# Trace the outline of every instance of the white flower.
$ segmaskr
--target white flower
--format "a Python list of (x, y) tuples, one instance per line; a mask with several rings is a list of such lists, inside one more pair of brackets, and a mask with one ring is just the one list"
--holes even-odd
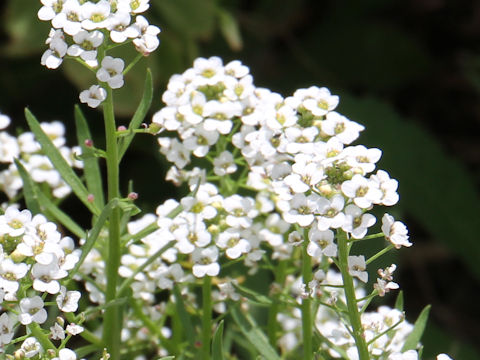
[(324, 87), (320, 88), (313, 86), (307, 89), (299, 89), (294, 93), (294, 97), (299, 99), (305, 98), (302, 103), (303, 107), (310, 111), (313, 115), (318, 116), (324, 116), (330, 111), (335, 109), (339, 102), (339, 97), (335, 95), (331, 95), (330, 90)]
[(214, 131), (210, 131), (205, 128), (204, 124), (200, 124), (186, 132), (182, 137), (186, 137), (183, 143), (186, 149), (191, 150), (196, 157), (205, 157), (207, 154), (211, 145), (214, 145), (217, 141), (219, 137), (218, 132)]
[(307, 253), (312, 257), (316, 258), (320, 258), (323, 254), (330, 257), (336, 257), (337, 253), (337, 245), (333, 242), (334, 238), (334, 233), (330, 230), (320, 231), (312, 227), (309, 231), (309, 243), (307, 249)]
[(137, 28), (141, 36), (133, 40), (133, 43), (139, 52), (146, 56), (155, 51), (159, 44), (159, 40), (157, 36), (161, 30), (157, 26), (151, 25), (148, 22), (143, 16), (137, 16), (135, 24), (133, 24), (133, 27)]
[(118, 43), (122, 43), (128, 39), (126, 38), (134, 38), (138, 36), (141, 32), (134, 26), (130, 26), (130, 14), (127, 12), (117, 11), (111, 18), (108, 28), (110, 31), (110, 37), (113, 42)]
[(46, 42), (49, 46), (49, 49), (46, 50), (42, 56), (41, 60), (41, 64), (45, 66), (50, 69), (55, 69), (59, 67), (63, 61), (63, 57), (66, 55), (68, 46), (64, 39), (64, 33), (60, 30), (56, 30), (52, 29)]
[(33, 322), (41, 324), (45, 322), (47, 318), (47, 313), (44, 307), (44, 302), (39, 296), (35, 296), (30, 298), (24, 298), (20, 300), (20, 308), (21, 312), (19, 315), (19, 320), (23, 325), (27, 325)]
[(81, 6), (78, 0), (66, 0), (63, 4), (61, 12), (56, 15), (52, 20), (52, 25), (54, 28), (61, 29), (66, 33), (72, 36), (77, 34), (82, 28), (81, 21), (83, 20), (81, 12)]
[(198, 248), (193, 252), (192, 257), (194, 264), (192, 270), (194, 276), (200, 278), (204, 277), (206, 275), (210, 276), (214, 276), (218, 275), (220, 270), (220, 266), (217, 262), (218, 256), (218, 250), (216, 246), (211, 246), (207, 248)]
[(57, 322), (53, 325), (55, 326), (50, 327), (51, 336), (53, 340), (61, 340), (65, 339), (65, 332), (63, 328)]
[(124, 68), (124, 61), (120, 58), (114, 58), (110, 56), (105, 56), (101, 64), (101, 68), (97, 71), (96, 76), (99, 81), (106, 82), (112, 89), (116, 89), (122, 87), (124, 83), (123, 76), (122, 72)]
[(382, 196), (382, 192), (378, 188), (376, 182), (369, 180), (365, 178), (359, 174), (355, 174), (351, 180), (344, 181), (341, 186), (342, 192), (348, 197), (353, 199), (354, 204), (363, 209), (367, 209), (374, 203), (379, 203)]
[(318, 195), (314, 194), (309, 195), (308, 197), (303, 194), (295, 194), (289, 203), (290, 207), (289, 209), (287, 208), (283, 209), (283, 217), (285, 221), (291, 224), (296, 223), (303, 227), (311, 225), (314, 220), (314, 215), (317, 211), (317, 205), (320, 198)]
[(78, 291), (69, 291), (63, 286), (61, 286), (60, 292), (56, 299), (57, 304), (59, 309), (64, 312), (75, 312), (78, 308), (78, 302), (82, 294)]
[(397, 192), (398, 185), (398, 181), (390, 178), (389, 174), (385, 171), (379, 169), (376, 174), (370, 176), (370, 179), (376, 182), (379, 188), (382, 192), (384, 196), (380, 199), (380, 203), (387, 206), (391, 206), (396, 204), (399, 200), (399, 196)]
[(367, 234), (368, 228), (372, 226), (376, 223), (376, 219), (373, 215), (363, 212), (362, 209), (352, 204), (350, 204), (345, 207), (345, 222), (342, 228), (345, 231), (350, 233), (353, 238), (357, 239), (361, 239)]
[(9, 343), (12, 339), (14, 334), (13, 329), (15, 322), (5, 311), (0, 317), (0, 347), (3, 348), (3, 346)]
[(40, 0), (43, 5), (38, 12), (38, 18), (43, 21), (47, 21), (51, 20), (58, 14), (62, 11), (64, 0)]
[(345, 201), (342, 195), (338, 194), (329, 199), (323, 197), (319, 197), (317, 202), (318, 212), (319, 215), (316, 217), (317, 221), (317, 226), (320, 231), (326, 230), (330, 228), (339, 228), (343, 226), (345, 221), (345, 215), (342, 211), (344, 206)]
[(228, 197), (224, 199), (223, 204), (224, 208), (228, 214), (226, 218), (226, 222), (229, 226), (234, 227), (238, 227), (247, 228), (251, 226), (254, 217), (258, 215), (258, 211), (255, 207), (255, 201), (249, 197), (244, 197), (236, 194)]
[(331, 112), (326, 115), (326, 120), (321, 122), (321, 126), (322, 132), (337, 139), (342, 143), (347, 145), (351, 143), (359, 137), (360, 131), (364, 130), (364, 126), (357, 123), (348, 119), (344, 116), (336, 112)]
[(453, 360), (452, 358), (447, 355), (442, 353), (443, 354), (439, 354), (436, 359), (439, 360)]
[(90, 32), (82, 30), (73, 36), (75, 44), (71, 45), (67, 50), (67, 54), (71, 56), (78, 56), (86, 62), (89, 66), (94, 67), (98, 66), (97, 57), (97, 48), (103, 43), (104, 37), (102, 32), (97, 30)]
[(352, 276), (356, 277), (361, 280), (361, 281), (366, 283), (368, 280), (368, 274), (366, 271), (366, 266), (365, 257), (363, 256), (349, 256), (347, 262), (348, 260), (348, 266), (349, 274)]
[(31, 358), (38, 354), (42, 349), (41, 345), (35, 337), (29, 337), (22, 343), (21, 348), (21, 350), (23, 354), (23, 356), (27, 358)]
[(88, 106), (94, 108), (98, 107), (106, 98), (107, 94), (106, 90), (98, 85), (93, 85), (87, 90), (85, 90), (81, 92), (79, 97), (81, 102), (83, 103), (87, 103)]
[(79, 334), (84, 331), (84, 328), (82, 326), (72, 323), (68, 325), (67, 324), (66, 331), (68, 334), (73, 336)]
[(398, 249), (402, 246), (409, 247), (413, 244), (408, 241), (409, 237), (408, 235), (408, 231), (406, 227), (402, 222), (394, 220), (393, 216), (386, 213), (382, 218), (382, 225), (381, 229), (384, 234), (386, 239), (389, 241)]
[(403, 353), (396, 352), (389, 355), (387, 360), (418, 360), (418, 355), (417, 351), (413, 350), (409, 350)]
[(217, 246), (222, 249), (226, 249), (225, 253), (229, 259), (235, 259), (239, 258), (243, 254), (249, 252), (251, 248), (250, 242), (243, 237), (241, 232), (237, 229), (230, 228), (218, 235), (216, 242)]
[(375, 165), (381, 157), (382, 153), (381, 149), (373, 148), (369, 149), (362, 145), (358, 145), (345, 148), (344, 153), (348, 165), (354, 168), (358, 168), (362, 170), (364, 175), (371, 172), (375, 169)]
[(24, 277), (29, 269), (28, 265), (24, 263), (20, 263), (16, 264), (10, 259), (3, 259), (0, 263), (0, 288), (2, 288), (8, 293), (14, 293), (18, 290), (19, 286), (18, 280)]
[(214, 168), (214, 173), (219, 176), (225, 176), (226, 174), (230, 174), (234, 173), (237, 169), (237, 165), (235, 164), (233, 156), (231, 152), (227, 151), (223, 151), (219, 156), (215, 158), (213, 162)]
[(9, 126), (10, 122), (11, 122), (9, 117), (7, 116), (8, 115), (0, 114), (0, 130), (4, 129)]
[(6, 210), (4, 215), (0, 215), (0, 235), (7, 235), (11, 237), (17, 237), (23, 235), (32, 218), (30, 211), (26, 210), (19, 211), (19, 210), (12, 206), (9, 206)]
[(101, 0), (97, 3), (87, 2), (81, 6), (82, 11), (81, 15), (84, 20), (83, 20), (81, 24), (84, 29), (89, 30), (104, 28), (108, 27), (110, 23), (110, 18), (109, 16), (111, 12), (110, 4), (108, 0)]
[(56, 357), (51, 360), (76, 360), (77, 358), (75, 352), (67, 348), (64, 348), (59, 351), (59, 357)]

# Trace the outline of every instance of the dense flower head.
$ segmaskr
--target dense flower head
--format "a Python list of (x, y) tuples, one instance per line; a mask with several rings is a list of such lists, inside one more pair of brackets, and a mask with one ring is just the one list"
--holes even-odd
[[(38, 19), (45, 21), (50, 21), (52, 27), (46, 43), (49, 47), (42, 56), (41, 64), (51, 69), (56, 69), (61, 65), (66, 55), (77, 58), (89, 68), (95, 71), (99, 82), (107, 83), (113, 90), (123, 86), (123, 59), (111, 60), (109, 56), (99, 55), (98, 48), (105, 48), (109, 45), (126, 43), (131, 41), (139, 53), (146, 56), (155, 51), (159, 44), (158, 36), (160, 29), (154, 25), (150, 25), (145, 17), (140, 15), (150, 7), (149, 0), (121, 0), (111, 1), (105, 0), (95, 1), (73, 0), (41, 0), (42, 6), (38, 12)], [(83, 91), (80, 95), (80, 101), (95, 109), (106, 97), (104, 90), (95, 84), (88, 90)]]
[[(53, 313), (76, 311), (81, 294), (77, 291), (67, 291), (66, 286), (61, 286), (59, 282), (68, 277), (68, 273), (80, 259), (80, 251), (75, 249), (73, 239), (62, 236), (56, 225), (41, 214), (34, 215), (28, 210), (21, 210), (14, 206), (7, 206), (4, 212), (0, 217), (0, 305), (3, 312), (0, 318), (0, 344), (3, 350), (12, 340), (15, 332), (20, 325), (29, 326), (33, 324), (43, 325), (47, 320), (49, 310), (54, 307)], [(27, 358), (33, 357), (44, 351), (37, 338), (28, 336), (15, 353)], [(56, 338), (62, 338), (63, 329), (54, 326), (53, 330)], [(52, 295), (57, 296), (57, 302), (46, 301), (46, 297)]]

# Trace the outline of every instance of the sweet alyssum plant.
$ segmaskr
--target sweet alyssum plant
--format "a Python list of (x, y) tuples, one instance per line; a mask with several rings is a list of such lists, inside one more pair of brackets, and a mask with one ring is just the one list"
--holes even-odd
[[(28, 109), (25, 114), (31, 130), (16, 137), (6, 131), (11, 119), (0, 115), (0, 188), (8, 199), (0, 209), (0, 342), (2, 359), (237, 359), (361, 359), (409, 360), (422, 358), (420, 340), (428, 314), (428, 306), (413, 325), (406, 322), (400, 293), (395, 307), (371, 308), (370, 301), (400, 287), (392, 280), (396, 265), (381, 264), (382, 254), (411, 245), (406, 227), (386, 212), (378, 222), (371, 208), (396, 205), (398, 184), (386, 171), (375, 169), (382, 151), (352, 144), (365, 128), (335, 111), (340, 99), (324, 87), (301, 88), (288, 98), (255, 85), (247, 67), (237, 60), (224, 64), (219, 57), (200, 58), (181, 75), (173, 75), (162, 97), (165, 106), (154, 114), (151, 124), (141, 127), (152, 100), (151, 74), (147, 73), (143, 97), (128, 127), (117, 127), (114, 114), (114, 90), (123, 86), (124, 76), (138, 60), (157, 49), (159, 29), (140, 15), (149, 8), (149, 0), (86, 1), (72, 0), (43, 0), (38, 17), (53, 24), (41, 64), (56, 69), (66, 59), (75, 59), (93, 72), (97, 81), (80, 94), (80, 101), (92, 107), (102, 106), (107, 148), (96, 149), (88, 127), (100, 125), (87, 122), (80, 106), (75, 107), (78, 147), (67, 148), (62, 123), (40, 123)], [(172, 165), (166, 179), (189, 190), (182, 199), (170, 199), (159, 205), (155, 214), (145, 214), (133, 204), (138, 195), (119, 186), (120, 162), (135, 134), (157, 135), (160, 151)], [(75, 216), (61, 210), (61, 200), (73, 191), (92, 218), (90, 229), (84, 229), (75, 222)], [(124, 44), (135, 47), (140, 54), (129, 62), (111, 56), (111, 49)], [(386, 245), (368, 259), (362, 253), (362, 242), (383, 237)], [(379, 270), (374, 286), (367, 285), (367, 267)], [(99, 164), (106, 163), (107, 189), (104, 195)], [(442, 353), (437, 360), (451, 359)]]

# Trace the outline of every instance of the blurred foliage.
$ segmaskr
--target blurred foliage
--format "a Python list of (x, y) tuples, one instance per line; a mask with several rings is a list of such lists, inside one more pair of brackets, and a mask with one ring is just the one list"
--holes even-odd
[[(477, 227), (480, 223), (480, 149), (479, 145), (480, 121), (480, 3), (463, 0), (347, 1), (285, 0), (151, 0), (151, 9), (147, 14), (149, 21), (161, 27), (161, 44), (157, 52), (142, 60), (137, 68), (127, 75), (126, 87), (117, 92), (119, 120), (126, 124), (136, 107), (142, 92), (146, 66), (153, 70), (155, 88), (152, 112), (161, 107), (161, 95), (170, 76), (185, 70), (197, 56), (220, 55), (227, 61), (239, 58), (250, 67), (257, 85), (268, 87), (287, 96), (299, 87), (326, 86), (341, 97), (339, 112), (367, 126), (359, 141), (369, 146), (381, 148), (384, 153), (381, 166), (400, 182), (401, 203), (397, 215), (408, 223), (415, 246), (396, 255), (394, 260), (403, 263), (399, 268), (401, 286), (405, 288), (405, 308), (412, 321), (427, 303), (432, 303), (431, 320), (424, 340), (426, 357), (431, 359), (436, 352), (447, 351), (458, 360), (479, 359), (480, 355), (467, 343), (476, 344), (478, 351), (480, 310), (475, 300), (480, 286), (480, 245)], [(63, 119), (72, 130), (73, 106), (78, 100), (78, 93), (95, 79), (72, 62), (65, 62), (60, 71), (49, 71), (38, 64), (50, 26), (35, 19), (40, 2), (36, 0), (11, 0), (0, 5), (3, 29), (0, 57), (0, 111), (9, 114), (20, 126), (23, 122), (23, 108), (28, 105), (42, 120)], [(167, 167), (155, 148), (155, 139), (145, 138), (135, 142), (126, 157), (123, 171), (125, 185), (132, 177), (136, 190), (141, 190), (139, 204), (152, 211), (157, 203), (174, 194), (173, 186), (160, 189), (151, 183), (162, 179)], [(102, 133), (101, 119), (95, 111), (88, 111), (86, 116), (99, 124), (92, 129), (97, 135)], [(131, 60), (134, 55), (130, 48), (123, 48), (120, 55)]]

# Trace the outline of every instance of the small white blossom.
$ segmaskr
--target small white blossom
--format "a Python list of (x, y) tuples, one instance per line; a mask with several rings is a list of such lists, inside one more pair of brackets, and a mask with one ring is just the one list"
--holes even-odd
[(59, 309), (64, 312), (75, 312), (78, 308), (78, 302), (82, 294), (78, 291), (69, 291), (62, 285), (60, 292), (56, 298), (56, 301)]
[(392, 215), (385, 213), (382, 219), (382, 231), (384, 234), (386, 239), (392, 243), (398, 250), (402, 246), (409, 247), (413, 244), (409, 240), (408, 231), (406, 227), (403, 223), (399, 221), (395, 221)]
[(114, 58), (110, 56), (105, 56), (101, 64), (101, 68), (97, 71), (96, 76), (99, 81), (106, 82), (113, 89), (117, 89), (122, 87), (124, 83), (123, 76), (122, 72), (124, 68), (124, 61), (120, 58)]
[(47, 318), (47, 313), (44, 307), (44, 302), (39, 296), (35, 296), (30, 298), (23, 298), (20, 302), (20, 308), (21, 312), (19, 315), (19, 320), (23, 325), (27, 325), (33, 322), (41, 324), (45, 322)]
[(72, 323), (66, 326), (66, 332), (70, 335), (74, 336), (79, 334), (84, 331), (84, 328), (82, 326)]
[(361, 281), (366, 283), (368, 280), (368, 274), (366, 271), (366, 266), (365, 257), (363, 256), (349, 256), (348, 259), (348, 266), (349, 274), (352, 276), (356, 277), (361, 280)]
[(87, 103), (88, 106), (94, 108), (98, 107), (106, 98), (107, 94), (106, 90), (98, 85), (93, 85), (87, 90), (85, 90), (80, 93), (79, 97), (81, 102), (83, 103)]

